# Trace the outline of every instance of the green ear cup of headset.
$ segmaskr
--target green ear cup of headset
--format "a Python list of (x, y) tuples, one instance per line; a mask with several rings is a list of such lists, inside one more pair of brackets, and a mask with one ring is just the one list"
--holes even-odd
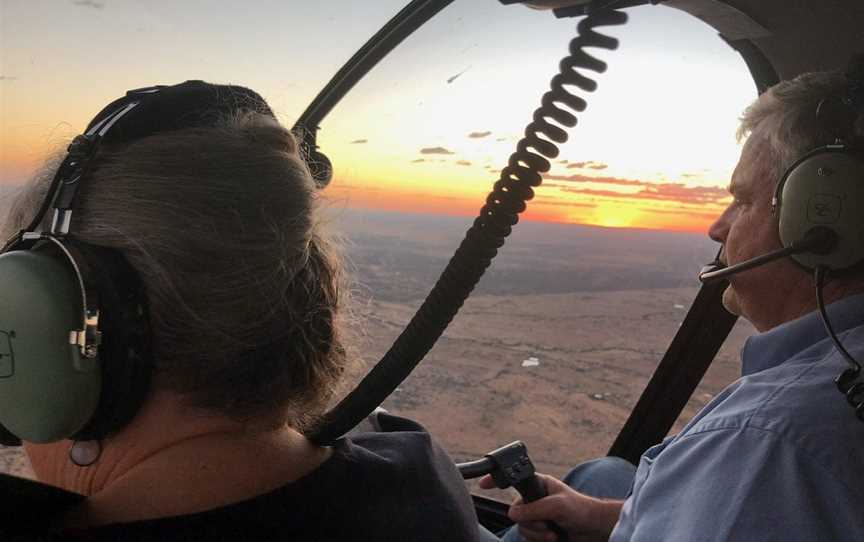
[(97, 361), (82, 357), (77, 346), (70, 344), (69, 337), (70, 331), (82, 329), (82, 300), (76, 276), (69, 263), (42, 251), (22, 250), (0, 254), (0, 425), (23, 440), (38, 443), (50, 442), (68, 438), (86, 424), (98, 405), (102, 378)]
[(783, 182), (780, 200), (779, 233), (784, 247), (804, 238), (807, 232), (816, 227), (830, 228), (838, 236), (835, 248), (826, 254), (802, 253), (791, 257), (809, 270), (821, 265), (837, 271), (849, 268), (864, 259), (864, 159), (856, 153), (827, 150), (820, 150), (805, 156), (791, 168)]

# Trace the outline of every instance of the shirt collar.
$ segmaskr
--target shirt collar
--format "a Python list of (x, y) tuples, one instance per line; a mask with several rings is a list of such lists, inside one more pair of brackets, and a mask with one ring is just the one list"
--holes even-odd
[[(747, 339), (741, 352), (742, 366), (742, 376), (747, 376), (779, 365), (809, 347), (823, 340), (829, 340), (818, 311), (814, 311), (801, 317), (778, 326), (766, 332), (754, 335)], [(831, 304), (826, 307), (832, 327), (837, 334), (864, 323), (864, 293), (844, 298)]]

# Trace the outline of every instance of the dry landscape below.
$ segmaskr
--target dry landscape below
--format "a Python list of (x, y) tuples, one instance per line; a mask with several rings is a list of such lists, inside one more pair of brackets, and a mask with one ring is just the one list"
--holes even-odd
[[(682, 321), (699, 286), (692, 276), (702, 263), (713, 255), (711, 245), (699, 236), (553, 225), (526, 224), (517, 226), (512, 248), (509, 244), (435, 347), (410, 377), (382, 405), (393, 413), (415, 418), (429, 429), (457, 461), (472, 460), (516, 438), (525, 441), (537, 469), (560, 476), (576, 462), (606, 453)], [(339, 218), (351, 233), (348, 251), (358, 283), (354, 297), (356, 347), (368, 366), (379, 359), (412, 316), (459, 241), (467, 220), (388, 214), (345, 215)], [(740, 321), (680, 419), (678, 427), (739, 374), (737, 350), (752, 329)], [(1, 449), (0, 470), (29, 476), (27, 464), (16, 449)]]
[[(699, 288), (694, 274), (717, 248), (701, 235), (528, 223), (515, 227), (514, 234), (441, 339), (414, 372), (382, 405), (390, 411), (420, 420), (459, 462), (479, 458), (485, 453), (514, 440), (524, 440), (538, 469), (560, 476), (578, 461), (606, 454), (683, 319)], [(351, 226), (352, 257), (360, 283), (356, 312), (362, 333), (360, 344), (364, 359), (372, 363), (381, 357), (410, 319), (462, 236), (466, 222), (451, 218), (370, 213), (342, 218)], [(676, 430), (740, 373), (737, 350), (753, 329), (744, 321), (737, 325), (680, 418)]]
[[(438, 438), (457, 461), (473, 460), (502, 445), (517, 439), (524, 441), (538, 470), (561, 476), (576, 462), (605, 454), (620, 430), (685, 314), (679, 301), (693, 299), (695, 288), (635, 291), (513, 296), (478, 296), (468, 301), (452, 325), (413, 374), (383, 405), (390, 411), (419, 420)], [(677, 423), (676, 430), (739, 374), (737, 348), (749, 331), (739, 323)], [(402, 304), (374, 302), (364, 309), (363, 318), (368, 333), (365, 351), (378, 357), (387, 349), (412, 312)]]

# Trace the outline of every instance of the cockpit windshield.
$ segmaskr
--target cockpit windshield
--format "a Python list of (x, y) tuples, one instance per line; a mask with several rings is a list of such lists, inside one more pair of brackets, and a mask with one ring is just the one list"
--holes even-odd
[[(682, 321), (699, 287), (694, 273), (717, 249), (704, 233), (728, 201), (727, 184), (741, 148), (735, 138), (737, 117), (757, 93), (744, 61), (710, 27), (677, 10), (649, 6), (631, 9), (627, 26), (602, 30), (622, 40), (618, 51), (593, 51), (609, 65), (607, 73), (596, 76), (598, 91), (583, 96), (589, 103), (520, 222), (465, 306), (416, 372), (385, 403), (383, 407), (418, 419), (445, 440), (449, 451), (461, 461), (479, 457), (503, 442), (519, 438), (527, 442), (541, 471), (563, 474), (571, 462), (605, 454)], [(456, 248), (515, 147), (575, 34), (575, 22), (519, 7), (504, 8), (497, 2), (456, 2), (410, 37), (358, 85), (322, 124), (318, 145), (332, 151), (336, 179), (328, 191), (335, 196), (334, 214), (345, 227), (358, 278), (357, 297), (367, 360), (375, 363), (413, 315)], [(748, 324), (740, 323), (684, 414), (686, 420), (738, 374), (737, 351)]]

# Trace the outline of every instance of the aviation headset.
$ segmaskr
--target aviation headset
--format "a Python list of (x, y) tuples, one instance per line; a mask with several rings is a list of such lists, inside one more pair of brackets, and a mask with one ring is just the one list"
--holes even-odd
[[(159, 133), (193, 127), (212, 126), (221, 117), (242, 111), (254, 111), (276, 118), (262, 97), (243, 87), (189, 81), (173, 86), (160, 86), (131, 90), (98, 113), (82, 135), (75, 137), (49, 188), (42, 205), (30, 225), (7, 242), (0, 253), (0, 444), (20, 445), (22, 440), (41, 443), (69, 438), (78, 441), (98, 440), (123, 427), (136, 415), (148, 392), (152, 367), (152, 344), (145, 291), (135, 272), (119, 252), (78, 242), (75, 238), (72, 217), (77, 191), (99, 160), (99, 149), (102, 144), (119, 145)], [(54, 209), (50, 226), (42, 226), (48, 210)], [(330, 179), (316, 179), (320, 187)]]
[(856, 137), (855, 124), (864, 107), (864, 69), (859, 68), (860, 74), (850, 70), (847, 74), (848, 86), (845, 96), (821, 101), (816, 112), (817, 122), (834, 137), (833, 143), (814, 149), (798, 159), (787, 169), (777, 185), (772, 202), (772, 212), (779, 217), (779, 236), (784, 247), (789, 247), (813, 232), (821, 233), (829, 242), (813, 250), (790, 255), (794, 260), (808, 270), (824, 267), (834, 273), (850, 269), (864, 261), (864, 162), (864, 150), (859, 146), (861, 137)]

